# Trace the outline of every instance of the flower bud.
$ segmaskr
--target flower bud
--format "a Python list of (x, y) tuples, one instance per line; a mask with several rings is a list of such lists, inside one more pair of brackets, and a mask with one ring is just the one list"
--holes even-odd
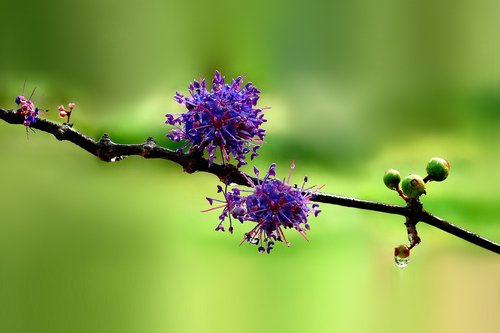
[(450, 168), (450, 165), (448, 161), (442, 158), (435, 157), (430, 160), (427, 165), (426, 170), (428, 174), (428, 178), (431, 180), (440, 182), (441, 181), (445, 180), (448, 176)]
[(65, 111), (65, 109), (63, 105), (61, 105), (58, 107), (58, 111)]
[(385, 173), (383, 179), (384, 183), (388, 188), (392, 190), (396, 190), (399, 186), (400, 181), (401, 183), (401, 178), (400, 174), (397, 170), (393, 169), (387, 169)]
[(67, 115), (68, 114), (64, 111), (60, 111), (59, 115), (61, 118), (65, 118)]
[(426, 193), (425, 186), (425, 184), (421, 176), (414, 174), (413, 174), (406, 177), (402, 180), (402, 185), (401, 185), (403, 193), (409, 198), (417, 198)]
[(70, 109), (71, 110), (73, 110), (75, 108), (76, 104), (74, 103), (69, 103), (68, 106)]

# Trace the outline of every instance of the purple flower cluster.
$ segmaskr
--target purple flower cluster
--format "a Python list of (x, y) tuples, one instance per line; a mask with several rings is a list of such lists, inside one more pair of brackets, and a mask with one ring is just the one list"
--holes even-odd
[(195, 81), (189, 85), (189, 96), (185, 96), (178, 92), (174, 97), (175, 101), (185, 106), (188, 112), (178, 115), (166, 114), (166, 123), (175, 126), (167, 135), (174, 143), (185, 139), (186, 143), (181, 149), (188, 147), (192, 150), (207, 151), (210, 164), (215, 160), (217, 148), (221, 149), (223, 160), (229, 162), (231, 155), (238, 163), (238, 167), (246, 164), (245, 157), (250, 151), (252, 160), (257, 154), (258, 144), (262, 143), (265, 135), (265, 130), (260, 127), (265, 120), (262, 110), (256, 107), (261, 92), (249, 82), (242, 88), (243, 80), (242, 76), (234, 79), (230, 85), (225, 83), (224, 78), (217, 70), (213, 80), (211, 91), (207, 90), (206, 82), (203, 78), (200, 82)]
[(224, 231), (223, 223), (227, 217), (230, 223), (229, 232), (233, 231), (231, 217), (237, 219), (242, 223), (246, 221), (257, 223), (249, 232), (245, 233), (242, 243), (247, 242), (258, 246), (258, 251), (270, 253), (276, 241), (281, 241), (289, 245), (282, 229), (294, 228), (306, 239), (306, 230), (310, 230), (307, 221), (309, 214), (317, 216), (320, 212), (316, 203), (311, 202), (311, 198), (319, 189), (313, 190), (315, 186), (304, 188), (308, 178), (304, 177), (304, 183), (300, 188), (296, 185), (292, 186), (289, 184), (294, 162), (290, 169), (290, 173), (286, 182), (275, 178), (275, 164), (273, 163), (262, 180), (259, 179), (259, 171), (254, 166), (254, 171), (258, 180), (256, 185), (249, 177), (247, 179), (252, 189), (246, 197), (242, 195), (243, 190), (235, 188), (230, 191), (224, 190), (218, 185), (218, 192), (224, 192), (225, 201), (207, 198), (211, 206), (215, 200), (223, 204), (205, 211), (222, 208), (224, 212), (219, 216), (220, 222), (216, 229)]
[(16, 102), (20, 107), (17, 111), (17, 113), (22, 115), (23, 117), (24, 115), (24, 125), (26, 126), (30, 126), (32, 122), (33, 123), (37, 121), (38, 117), (39, 110), (34, 104), (32, 101), (21, 95), (21, 96), (16, 97), (15, 103)]

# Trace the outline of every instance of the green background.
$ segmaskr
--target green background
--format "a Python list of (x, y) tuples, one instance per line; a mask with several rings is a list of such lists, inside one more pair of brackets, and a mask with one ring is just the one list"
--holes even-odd
[[(299, 182), (306, 173), (312, 184), (325, 185), (324, 191), (402, 205), (396, 194), (386, 189), (381, 180), (384, 170), (392, 166), (404, 174), (425, 172), (425, 163), (433, 156), (447, 157), (452, 166), (449, 180), (430, 184), (423, 202), (427, 210), (493, 240), (500, 241), (500, 183), (500, 49), (497, 1), (255, 1), (238, 2), (180, 1), (22, 1), (1, 2), (0, 107), (11, 109), (26, 79), (26, 91), (37, 88), (38, 105), (50, 110), (46, 117), (58, 121), (56, 105), (76, 102), (73, 118), (75, 128), (97, 139), (105, 131), (117, 142), (141, 142), (152, 134), (160, 145), (172, 146), (165, 137), (164, 114), (183, 111), (172, 99), (176, 90), (186, 93), (189, 82), (202, 76), (210, 79), (217, 68), (229, 79), (242, 74), (263, 91), (259, 106), (272, 108), (266, 112), (268, 134), (259, 158), (249, 164), (264, 169), (276, 161), (280, 178), (286, 176), (292, 159), (297, 164), (292, 181)], [(132, 157), (118, 163), (104, 163), (77, 147), (42, 132), (31, 133), (26, 141), (25, 128), (0, 122), (0, 332), (470, 332), (500, 332), (500, 262), (498, 256), (426, 225), (417, 226), (423, 243), (413, 250), (409, 267), (399, 271), (393, 263), (393, 248), (407, 239), (402, 217), (326, 205), (317, 219), (312, 219), (308, 242), (289, 230), (290, 248), (279, 243), (271, 255), (260, 255), (254, 246), (238, 244), (250, 226), (237, 224), (234, 235), (214, 232), (219, 212), (200, 213), (209, 206), (204, 197), (216, 197), (217, 177), (201, 173), (187, 175), (174, 163)]]

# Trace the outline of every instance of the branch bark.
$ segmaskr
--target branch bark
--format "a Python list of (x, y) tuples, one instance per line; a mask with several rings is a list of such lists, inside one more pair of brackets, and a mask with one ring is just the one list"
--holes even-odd
[[(30, 127), (52, 134), (60, 141), (69, 141), (106, 162), (114, 162), (119, 161), (128, 156), (135, 155), (141, 156), (147, 159), (158, 158), (172, 161), (182, 166), (185, 172), (192, 173), (199, 171), (214, 174), (224, 183), (248, 186), (248, 182), (241, 172), (232, 164), (221, 165), (214, 163), (209, 165), (208, 160), (203, 158), (202, 154), (198, 152), (184, 153), (165, 148), (157, 145), (153, 138), (149, 137), (141, 144), (119, 144), (112, 142), (108, 135), (104, 134), (100, 139), (96, 141), (75, 130), (67, 124), (60, 124), (44, 119), (38, 119), (36, 123), (31, 123)], [(418, 222), (423, 222), (490, 251), (500, 254), (500, 244), (494, 242), (462, 228), (427, 212), (419, 205), (400, 206), (365, 200), (344, 196), (318, 192), (312, 200), (318, 202), (360, 209), (404, 216)], [(0, 108), (0, 118), (11, 124), (23, 124), (24, 118), (13, 110), (5, 110)], [(246, 175), (256, 183), (256, 178)]]

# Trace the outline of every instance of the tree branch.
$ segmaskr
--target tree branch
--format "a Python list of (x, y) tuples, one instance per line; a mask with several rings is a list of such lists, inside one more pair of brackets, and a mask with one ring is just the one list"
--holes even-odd
[[(221, 165), (214, 163), (210, 165), (200, 152), (183, 153), (174, 151), (157, 145), (153, 138), (149, 137), (141, 144), (119, 144), (112, 142), (108, 135), (104, 134), (98, 141), (94, 140), (75, 130), (70, 125), (57, 123), (44, 119), (39, 119), (29, 126), (54, 135), (57, 140), (71, 142), (106, 162), (115, 162), (132, 155), (137, 155), (148, 159), (157, 158), (172, 161), (182, 166), (185, 172), (192, 173), (199, 171), (214, 174), (224, 183), (248, 186), (248, 182), (241, 172), (233, 164)], [(494, 252), (500, 255), (500, 245), (487, 239), (444, 220), (425, 211), (421, 205), (415, 205), (399, 206), (364, 200), (343, 196), (324, 193), (317, 193), (312, 200), (317, 202), (404, 216), (418, 222), (423, 222), (435, 227), (471, 243)], [(23, 124), (25, 118), (12, 110), (5, 110), (0, 108), (0, 118), (11, 124)], [(257, 183), (257, 178), (247, 176)]]

